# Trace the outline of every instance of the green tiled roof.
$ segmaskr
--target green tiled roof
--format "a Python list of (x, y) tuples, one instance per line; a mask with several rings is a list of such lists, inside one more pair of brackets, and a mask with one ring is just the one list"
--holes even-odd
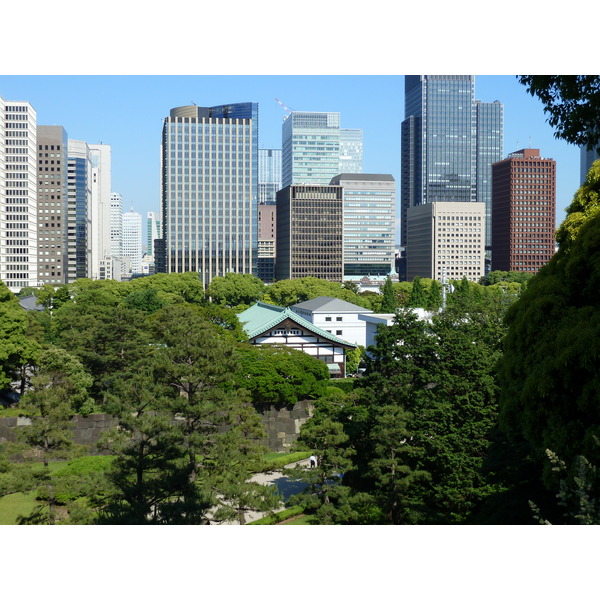
[(275, 327), (286, 319), (290, 319), (299, 325), (298, 326), (331, 341), (349, 348), (355, 348), (357, 345), (349, 343), (314, 325), (294, 312), (289, 308), (285, 308), (261, 302), (257, 303), (239, 314), (238, 318), (249, 338), (252, 339)]

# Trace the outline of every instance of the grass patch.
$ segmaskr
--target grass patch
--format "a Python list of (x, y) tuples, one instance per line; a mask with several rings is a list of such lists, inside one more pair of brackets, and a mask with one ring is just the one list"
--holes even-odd
[(313, 515), (302, 515), (297, 518), (292, 520), (288, 523), (285, 523), (285, 525), (317, 525), (318, 523)]
[(294, 462), (308, 458), (311, 454), (310, 450), (302, 452), (295, 452), (286, 454), (278, 453), (268, 453), (262, 458), (265, 465), (262, 471), (270, 471), (279, 469)]
[(38, 503), (35, 499), (36, 493), (35, 491), (24, 493), (14, 493), (0, 498), (0, 525), (16, 525), (19, 516), (29, 516)]
[(302, 513), (305, 507), (298, 505), (278, 512), (271, 515), (268, 515), (258, 520), (247, 523), (247, 525), (273, 525), (279, 523), (284, 520), (294, 516)]

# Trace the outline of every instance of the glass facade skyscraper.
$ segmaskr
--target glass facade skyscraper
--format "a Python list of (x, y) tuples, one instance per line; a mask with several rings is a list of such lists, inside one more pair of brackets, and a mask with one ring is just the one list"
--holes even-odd
[[(500, 102), (486, 103), (475, 100), (475, 75), (412, 75), (405, 77), (405, 119), (402, 124), (401, 153), (401, 244), (407, 245), (407, 211), (409, 207), (440, 201), (449, 202), (485, 202), (487, 214), (491, 214), (491, 164), (501, 159), (503, 150), (503, 106)], [(486, 245), (489, 249), (491, 226), (487, 227)]]
[(276, 203), (276, 192), (281, 189), (282, 173), (282, 151), (279, 149), (258, 149), (258, 201), (260, 205), (265, 203), (272, 204)]
[(162, 197), (162, 244), (157, 247), (157, 270), (164, 272), (180, 272), (195, 271), (200, 273), (205, 283), (228, 272), (256, 273), (257, 249), (257, 214), (258, 142), (258, 103), (240, 103), (212, 107), (186, 106), (172, 109), (163, 124), (161, 177)]
[(282, 124), (282, 186), (286, 187), (293, 184), (318, 184), (327, 185), (334, 176), (340, 173), (339, 169), (340, 155), (340, 114), (323, 112), (305, 112), (293, 111)]

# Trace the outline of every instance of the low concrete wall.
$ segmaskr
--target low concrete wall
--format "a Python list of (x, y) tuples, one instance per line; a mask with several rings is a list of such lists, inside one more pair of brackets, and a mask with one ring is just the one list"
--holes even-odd
[[(261, 416), (267, 435), (267, 445), (270, 451), (289, 451), (292, 444), (298, 436), (301, 426), (312, 414), (312, 401), (301, 401), (294, 405), (278, 405), (268, 404), (255, 406)], [(72, 422), (74, 439), (74, 443), (89, 446), (92, 454), (101, 454), (95, 446), (103, 432), (113, 428), (117, 425), (117, 419), (109, 415), (100, 413), (87, 416), (77, 415), (73, 417)], [(29, 418), (17, 417), (5, 417), (0, 419), (0, 444), (17, 441), (17, 432), (19, 427), (28, 426), (30, 422)]]

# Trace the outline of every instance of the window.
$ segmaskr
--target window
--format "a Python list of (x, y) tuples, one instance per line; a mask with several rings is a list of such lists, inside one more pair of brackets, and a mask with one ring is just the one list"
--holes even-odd
[(336, 330), (336, 335), (342, 335), (342, 330)]
[(338, 316), (337, 318), (336, 316), (336, 321), (341, 321), (344, 319), (340, 316)]
[(328, 322), (329, 322), (333, 319), (330, 317), (325, 317), (325, 321)]

